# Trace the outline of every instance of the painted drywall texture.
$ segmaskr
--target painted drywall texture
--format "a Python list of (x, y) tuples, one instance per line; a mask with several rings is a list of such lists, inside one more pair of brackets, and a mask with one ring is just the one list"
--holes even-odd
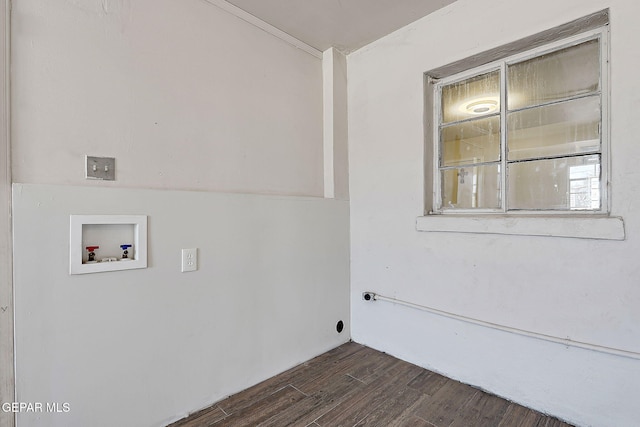
[[(0, 0), (0, 127), (0, 403), (6, 401), (14, 401), (13, 344), (13, 311), (12, 264), (11, 214), (9, 201), (11, 197), (11, 178), (9, 156), (9, 135), (8, 131), (9, 107), (7, 94), (9, 89), (7, 68), (9, 55), (6, 42), (8, 34), (7, 27), (9, 20), (9, 9), (7, 0)], [(0, 411), (0, 427), (13, 427), (13, 414)]]
[[(20, 413), (19, 426), (161, 426), (349, 340), (348, 202), (323, 199), (322, 61), (203, 0), (72, 0), (66, 1), (22, 0), (12, 5), (12, 148), (14, 241), (17, 401), (58, 403), (63, 413)], [(143, 214), (149, 217), (149, 269), (68, 276), (69, 214)], [(84, 180), (84, 155), (116, 157), (116, 182)], [(180, 274), (180, 248), (199, 248), (199, 271)], [(348, 326), (340, 335), (335, 329), (338, 319)], [(232, 193), (271, 193), (279, 196), (241, 195)]]
[(345, 55), (335, 49), (332, 49), (333, 53), (333, 104), (334, 144), (333, 157), (335, 197), (342, 200), (349, 200), (349, 193), (348, 146), (348, 95), (347, 72), (347, 60)]
[[(322, 353), (349, 340), (348, 201), (293, 197), (225, 194), (218, 193), (14, 184), (15, 277), (17, 401), (69, 403), (68, 413), (20, 413), (18, 417), (19, 426), (161, 426)], [(69, 276), (68, 269), (69, 214), (148, 214), (148, 268), (144, 269)], [(180, 274), (181, 248), (199, 248), (199, 270)], [(339, 335), (335, 326), (342, 319), (348, 327)]]
[[(46, 0), (21, 0), (12, 6), (12, 133), (14, 182), (171, 189), (186, 189), (313, 196), (323, 195), (322, 134), (322, 61), (203, 0), (93, 0), (53, 2)], [(116, 157), (116, 182), (88, 183), (84, 178), (84, 155)]]
[(323, 53), (323, 71), (324, 147), (325, 197), (333, 197), (343, 200), (348, 200), (349, 196), (348, 167), (348, 146), (347, 67), (346, 56), (332, 47)]
[[(634, 72), (640, 64), (636, 30), (640, 5), (632, 0), (508, 1), (485, 3), (461, 0), (349, 55), (348, 60), (349, 102), (349, 139), (351, 218), (351, 268), (353, 339), (583, 426), (635, 426), (640, 418), (640, 410), (635, 402), (640, 394), (640, 360), (562, 346), (467, 324), (381, 301), (365, 302), (360, 295), (365, 290), (470, 317), (544, 334), (640, 353), (640, 287), (640, 267), (634, 258), (640, 249), (640, 191), (637, 186), (640, 145), (635, 144), (640, 127), (633, 111), (640, 101), (640, 84)], [(423, 72), (554, 27), (610, 7), (611, 35), (611, 181), (612, 215), (624, 217), (627, 240), (620, 242), (562, 238), (416, 232), (415, 219), (423, 213)]]

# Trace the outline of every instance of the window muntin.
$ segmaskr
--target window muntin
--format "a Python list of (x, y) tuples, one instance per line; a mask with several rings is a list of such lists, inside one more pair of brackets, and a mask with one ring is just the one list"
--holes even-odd
[[(575, 212), (606, 212), (606, 139), (603, 134), (606, 101), (602, 90), (606, 64), (604, 30), (599, 30), (498, 61), (478, 69), (443, 79), (435, 84), (436, 115), (438, 122), (436, 133), (436, 164), (434, 212), (512, 212), (516, 211)], [(580, 167), (590, 170), (588, 178), (576, 178)]]

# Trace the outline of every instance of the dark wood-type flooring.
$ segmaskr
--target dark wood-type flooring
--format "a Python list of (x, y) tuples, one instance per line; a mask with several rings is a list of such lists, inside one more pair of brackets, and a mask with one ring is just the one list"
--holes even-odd
[(337, 348), (172, 424), (171, 427), (220, 426), (298, 426), (323, 427), (327, 426), (436, 427), (570, 427), (570, 425), (553, 418), (508, 401), (356, 343), (348, 343)]

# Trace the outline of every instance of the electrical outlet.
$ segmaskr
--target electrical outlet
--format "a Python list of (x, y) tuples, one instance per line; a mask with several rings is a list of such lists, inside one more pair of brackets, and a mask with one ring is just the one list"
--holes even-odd
[(198, 251), (197, 248), (192, 248), (190, 249), (182, 249), (182, 265), (181, 272), (195, 271), (198, 269), (197, 254)]

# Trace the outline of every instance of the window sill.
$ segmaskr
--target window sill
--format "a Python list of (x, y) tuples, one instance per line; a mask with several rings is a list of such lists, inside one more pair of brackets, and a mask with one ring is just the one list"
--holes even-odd
[(550, 215), (544, 216), (522, 215), (476, 215), (472, 216), (464, 215), (443, 215), (419, 216), (416, 221), (416, 231), (431, 232), (444, 232), (536, 236), (610, 240), (625, 240), (624, 223), (622, 217)]

